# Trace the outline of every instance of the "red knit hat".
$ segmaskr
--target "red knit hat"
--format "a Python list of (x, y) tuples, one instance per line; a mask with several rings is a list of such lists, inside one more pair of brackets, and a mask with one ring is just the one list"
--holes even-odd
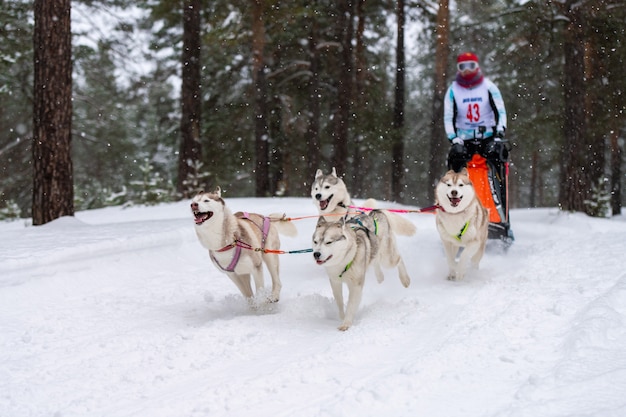
[(469, 52), (465, 52), (458, 55), (457, 59), (457, 63), (469, 61), (473, 61), (478, 63), (478, 59), (476, 55), (473, 53)]

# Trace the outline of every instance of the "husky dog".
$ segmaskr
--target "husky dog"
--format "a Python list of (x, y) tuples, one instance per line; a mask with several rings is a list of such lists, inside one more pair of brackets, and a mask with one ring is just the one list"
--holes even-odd
[[(349, 211), (352, 204), (351, 197), (343, 180), (337, 176), (335, 167), (333, 167), (331, 174), (323, 174), (322, 170), (318, 169), (313, 183), (311, 189), (311, 196), (320, 216), (343, 216), (350, 218), (356, 215), (356, 211)], [(376, 200), (370, 198), (363, 203), (363, 207), (372, 208), (376, 208)]]
[[(436, 215), (436, 223), (445, 251), (449, 268), (448, 280), (462, 280), (468, 269), (470, 259), (473, 267), (477, 269), (483, 256), (488, 235), (488, 226), (489, 222), (488, 212), (483, 206), (475, 194), (475, 190), (469, 177), (467, 169), (463, 168), (459, 173), (451, 170), (444, 175), (436, 186), (435, 191), (438, 208)], [(463, 249), (457, 262), (457, 254), (462, 247)]]
[[(405, 287), (410, 286), (410, 278), (397, 248), (394, 234), (411, 235), (415, 233), (415, 226), (409, 221), (399, 216), (380, 210), (373, 210), (368, 214), (360, 214), (348, 220), (328, 221), (322, 216), (319, 217), (316, 229), (312, 237), (314, 258), (317, 264), (325, 266), (342, 323), (337, 329), (344, 331), (351, 326), (361, 301), (366, 272), (371, 265), (375, 267), (377, 279), (380, 283), (384, 279), (380, 266), (392, 268), (397, 266), (401, 283)], [(343, 289), (343, 282), (348, 286), (348, 301), (344, 312)]]
[(346, 186), (342, 179), (337, 176), (336, 169), (333, 167), (331, 174), (324, 174), (319, 168), (316, 172), (314, 181), (311, 188), (311, 195), (320, 215), (325, 214), (334, 214), (343, 215), (347, 213), (350, 205), (352, 204), (351, 199)]
[(200, 193), (192, 199), (191, 210), (195, 219), (195, 228), (197, 236), (200, 242), (209, 252), (210, 257), (215, 266), (223, 272), (233, 281), (244, 297), (250, 301), (254, 295), (251, 286), (251, 274), (254, 280), (257, 295), (264, 286), (263, 263), (264, 261), (272, 278), (272, 289), (269, 302), (278, 302), (282, 285), (279, 276), (279, 260), (277, 254), (268, 253), (255, 249), (280, 249), (279, 233), (289, 236), (294, 236), (298, 233), (293, 223), (281, 220), (282, 215), (271, 215), (267, 217), (259, 214), (238, 212), (234, 214), (229, 210), (221, 196), (221, 190), (218, 186), (213, 193)]

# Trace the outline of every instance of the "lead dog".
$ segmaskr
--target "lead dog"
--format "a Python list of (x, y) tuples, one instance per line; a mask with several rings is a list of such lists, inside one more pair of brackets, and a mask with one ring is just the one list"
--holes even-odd
[(269, 302), (276, 302), (280, 299), (281, 284), (279, 273), (279, 261), (278, 255), (254, 249), (279, 249), (280, 245), (279, 233), (289, 236), (294, 236), (298, 233), (293, 223), (280, 220), (281, 215), (271, 215), (267, 217), (259, 214), (238, 212), (234, 214), (229, 210), (221, 196), (221, 190), (218, 186), (213, 193), (200, 193), (192, 199), (191, 208), (195, 221), (195, 231), (200, 242), (209, 252), (210, 257), (215, 266), (224, 273), (233, 281), (244, 297), (250, 301), (254, 295), (251, 286), (251, 274), (254, 280), (257, 295), (264, 286), (263, 265), (264, 261), (271, 276), (272, 288)]
[[(467, 169), (463, 168), (460, 173), (450, 170), (444, 175), (436, 186), (435, 191), (438, 209), (436, 213), (436, 225), (445, 250), (449, 271), (448, 280), (462, 280), (469, 268), (470, 259), (473, 267), (477, 269), (483, 256), (488, 235), (488, 212), (482, 205), (477, 197), (472, 183), (469, 177)], [(457, 260), (457, 254), (462, 247), (463, 249)]]
[[(314, 258), (317, 264), (325, 267), (342, 322), (338, 329), (344, 332), (351, 326), (361, 301), (366, 272), (373, 263), (379, 283), (383, 280), (381, 265), (390, 268), (397, 266), (401, 283), (405, 287), (410, 286), (410, 278), (397, 248), (394, 233), (412, 235), (415, 231), (414, 225), (408, 220), (381, 210), (373, 210), (368, 214), (363, 213), (349, 220), (344, 219), (330, 222), (321, 215), (312, 238)], [(344, 282), (348, 289), (348, 301), (344, 311), (343, 286)]]

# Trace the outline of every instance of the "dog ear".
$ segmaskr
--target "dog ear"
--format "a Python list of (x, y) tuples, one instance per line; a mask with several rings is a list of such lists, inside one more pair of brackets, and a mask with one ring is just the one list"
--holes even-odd
[(334, 166), (332, 169), (332, 176), (337, 177), (338, 177), (336, 172), (336, 168)]
[(214, 193), (215, 194), (219, 197), (221, 198), (221, 188), (218, 186), (216, 186)]
[(316, 174), (315, 172), (315, 177), (316, 179), (322, 177), (323, 175), (323, 173), (321, 169), (317, 169)]
[(327, 222), (324, 216), (320, 216), (318, 219), (318, 221), (316, 227), (319, 227), (326, 223), (328, 223)]
[(347, 226), (347, 216), (343, 216), (340, 221), (337, 222), (337, 226), (341, 228), (341, 231), (345, 238), (347, 235), (346, 231), (348, 227)]

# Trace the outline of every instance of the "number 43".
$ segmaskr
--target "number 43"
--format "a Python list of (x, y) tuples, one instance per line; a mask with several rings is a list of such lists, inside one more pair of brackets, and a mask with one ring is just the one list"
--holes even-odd
[(466, 117), (469, 121), (474, 122), (478, 122), (480, 119), (480, 109), (478, 103), (473, 103), (475, 104), (469, 104), (467, 110)]

